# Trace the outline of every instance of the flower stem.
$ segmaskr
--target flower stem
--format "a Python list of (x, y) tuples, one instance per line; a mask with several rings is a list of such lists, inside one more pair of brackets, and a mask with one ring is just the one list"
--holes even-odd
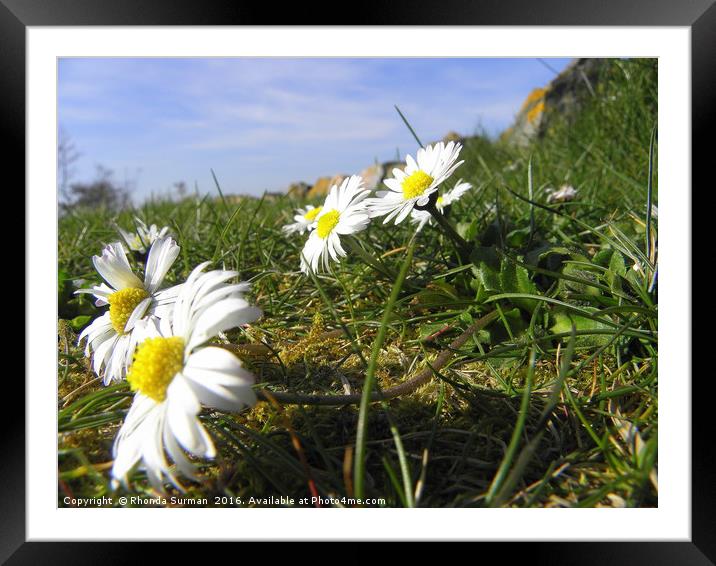
[(433, 203), (429, 203), (425, 208), (433, 217), (448, 237), (450, 237), (456, 245), (461, 258), (466, 261), (469, 259), (470, 251), (470, 246), (467, 241), (462, 238), (455, 230), (445, 216), (439, 212)]
[(358, 242), (351, 237), (349, 237), (345, 240), (353, 252), (357, 255), (368, 265), (388, 279), (394, 282), (395, 278), (395, 275), (390, 268), (381, 261), (367, 253)]

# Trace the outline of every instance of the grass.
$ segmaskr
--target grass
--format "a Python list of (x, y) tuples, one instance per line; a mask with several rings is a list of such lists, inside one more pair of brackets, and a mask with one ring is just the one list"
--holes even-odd
[[(287, 197), (192, 197), (179, 202), (151, 202), (116, 216), (100, 211), (75, 211), (60, 219), (59, 263), (58, 394), (59, 506), (65, 497), (99, 497), (110, 494), (111, 443), (133, 398), (125, 384), (102, 387), (77, 345), (78, 330), (99, 312), (85, 298), (70, 295), (76, 285), (99, 282), (89, 257), (117, 238), (113, 222), (131, 228), (134, 213), (152, 223), (169, 225), (182, 249), (168, 282), (181, 282), (196, 264), (209, 259), (253, 282), (252, 300), (265, 311), (257, 325), (227, 335), (227, 345), (252, 369), (261, 387), (277, 396), (240, 415), (205, 410), (201, 417), (217, 443), (218, 458), (201, 466), (202, 483), (188, 484), (187, 498), (207, 498), (207, 506), (262, 505), (248, 498), (333, 496), (335, 505), (351, 506), (350, 498), (365, 496), (380, 506), (421, 506), (608, 507), (657, 505), (658, 345), (656, 270), (658, 219), (646, 217), (646, 202), (658, 204), (656, 121), (656, 62), (648, 59), (610, 62), (592, 100), (575, 122), (554, 121), (544, 137), (522, 149), (478, 136), (467, 141), (458, 173), (476, 187), (449, 211), (449, 220), (474, 249), (465, 262), (435, 226), (416, 235), (407, 221), (398, 227), (373, 222), (354, 244), (350, 257), (329, 273), (307, 278), (297, 271), (304, 237), (285, 237), (280, 230), (300, 203)], [(292, 404), (280, 395), (363, 395), (363, 401), (347, 405)], [(431, 377), (417, 389), (385, 401), (371, 402), (370, 390), (389, 391), (424, 370)], [(559, 205), (546, 205), (546, 188), (566, 183), (579, 189), (577, 200)], [(496, 313), (453, 352), (447, 346), (487, 313)], [(134, 473), (132, 495), (152, 495), (141, 471)]]

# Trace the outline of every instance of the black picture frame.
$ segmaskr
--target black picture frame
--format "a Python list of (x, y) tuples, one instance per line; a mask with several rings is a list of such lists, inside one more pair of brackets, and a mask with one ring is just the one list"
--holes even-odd
[[(25, 117), (25, 34), (27, 26), (126, 25), (432, 25), (685, 26), (691, 28), (692, 52), (692, 186), (714, 187), (709, 169), (710, 145), (716, 112), (716, 7), (713, 0), (594, 0), (577, 2), (513, 0), (449, 0), (427, 3), (404, 0), (388, 2), (362, 2), (354, 14), (341, 3), (308, 10), (305, 3), (275, 5), (233, 1), (173, 2), (169, 0), (0, 0), (0, 76), (3, 84), (0, 109), (0, 122), (5, 143), (6, 173), (17, 187), (25, 185)], [(704, 376), (694, 373), (692, 407), (692, 534), (690, 542), (492, 543), (493, 549), (510, 557), (511, 562), (522, 556), (532, 564), (675, 564), (716, 564), (716, 482), (714, 442), (710, 434), (710, 405), (712, 396), (705, 392), (711, 379), (709, 371)], [(121, 563), (136, 559), (139, 543), (25, 543), (25, 404), (6, 402), (1, 412), (2, 448), (0, 460), (0, 560), (10, 564), (72, 563), (76, 564)], [(6, 379), (5, 399), (20, 399), (26, 396), (22, 379)], [(373, 556), (368, 545), (357, 545), (349, 554), (352, 561), (364, 562)], [(185, 559), (203, 556), (206, 550), (190, 549), (183, 545), (177, 547)], [(327, 547), (320, 554), (344, 561), (344, 552)], [(691, 371), (689, 354), (681, 379), (689, 380)], [(21, 201), (25, 214), (31, 213), (33, 202)], [(412, 547), (424, 557), (423, 544)], [(679, 187), (688, 192), (692, 187)]]

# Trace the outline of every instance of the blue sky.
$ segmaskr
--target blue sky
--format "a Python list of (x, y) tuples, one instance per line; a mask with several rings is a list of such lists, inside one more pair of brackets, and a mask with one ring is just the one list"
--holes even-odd
[[(81, 154), (74, 167), (74, 181), (92, 180), (98, 164), (113, 170), (118, 181), (126, 178), (137, 182), (133, 200), (138, 203), (151, 194), (166, 194), (176, 181), (185, 181), (192, 190), (196, 182), (201, 193), (215, 191), (210, 169), (214, 169), (225, 193), (261, 194), (265, 190), (283, 190), (293, 181), (313, 183), (318, 176), (356, 173), (376, 160), (383, 161), (414, 152), (417, 145), (393, 108), (397, 103), (424, 142), (438, 140), (450, 130), (469, 135), (481, 128), (494, 135), (508, 126), (531, 88), (547, 84), (555, 74), (537, 59), (292, 59), (288, 58), (142, 59), (71, 58), (59, 61), (58, 122)], [(571, 59), (546, 59), (551, 68), (561, 71)]]

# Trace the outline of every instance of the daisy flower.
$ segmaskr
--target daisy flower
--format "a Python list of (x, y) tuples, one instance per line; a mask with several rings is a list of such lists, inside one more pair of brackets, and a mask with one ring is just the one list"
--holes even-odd
[(135, 216), (136, 230), (133, 232), (128, 232), (119, 227), (116, 228), (130, 250), (144, 253), (157, 239), (165, 237), (170, 229), (166, 226), (160, 229), (154, 224), (148, 227), (141, 219)]
[(425, 206), (429, 201), (431, 194), (437, 191), (439, 185), (447, 179), (463, 161), (456, 162), (462, 147), (461, 143), (450, 142), (446, 144), (440, 142), (418, 150), (415, 160), (409, 154), (406, 159), (406, 167), (404, 172), (397, 168), (393, 170), (393, 178), (384, 180), (385, 185), (391, 190), (376, 192), (378, 198), (372, 198), (367, 201), (370, 217), (385, 216), (384, 224), (395, 218), (395, 225), (403, 221), (411, 212), (415, 206)]
[(472, 188), (471, 184), (460, 179), (459, 179), (453, 188), (447, 191), (437, 199), (436, 206), (440, 212), (443, 212), (444, 208), (451, 205), (462, 197), (466, 192)]
[(136, 343), (133, 331), (136, 323), (144, 317), (161, 317), (168, 314), (168, 308), (175, 299), (179, 286), (159, 290), (166, 274), (178, 255), (180, 247), (170, 238), (159, 238), (150, 248), (146, 264), (143, 281), (132, 271), (121, 243), (117, 242), (107, 245), (100, 255), (92, 258), (96, 270), (106, 282), (88, 289), (80, 289), (75, 293), (90, 293), (96, 297), (96, 306), (109, 305), (109, 310), (86, 327), (79, 336), (80, 344), (86, 337), (85, 355), (93, 354), (93, 369), (98, 376), (104, 374), (104, 383), (122, 380), (131, 361)]
[(283, 226), (282, 231), (288, 235), (295, 233), (302, 234), (313, 229), (317, 217), (320, 213), (323, 207), (315, 207), (311, 205), (308, 205), (304, 208), (300, 208), (296, 210), (297, 213), (294, 217), (294, 223)]
[(302, 251), (301, 258), (301, 269), (304, 273), (308, 273), (309, 268), (315, 272), (321, 264), (327, 271), (330, 258), (338, 263), (340, 257), (346, 257), (346, 252), (342, 249), (339, 236), (353, 234), (365, 229), (370, 220), (364, 201), (370, 192), (363, 187), (361, 176), (354, 175), (343, 180), (340, 186), (333, 185), (316, 219), (316, 227), (311, 233)]
[[(446, 207), (451, 205), (462, 197), (466, 192), (472, 188), (471, 184), (460, 179), (453, 188), (447, 191), (442, 195), (438, 196), (435, 205), (438, 211), (443, 214)], [(432, 225), (432, 215), (427, 211), (423, 210), (413, 209), (411, 213), (411, 222), (418, 225), (417, 231), (421, 230), (429, 221)]]
[(137, 324), (138, 346), (126, 380), (136, 395), (113, 445), (114, 464), (111, 472), (115, 485), (120, 481), (126, 486), (128, 473), (140, 462), (153, 488), (161, 492), (166, 479), (183, 490), (175, 474), (177, 470), (186, 477), (195, 479), (195, 468), (186, 454), (203, 458), (214, 458), (215, 450), (212, 440), (198, 418), (202, 405), (225, 411), (237, 411), (256, 404), (256, 396), (252, 388), (254, 376), (242, 367), (240, 360), (226, 349), (204, 344), (222, 332), (257, 320), (262, 315), (259, 309), (248, 304), (242, 295), (249, 287), (248, 283), (226, 284), (227, 279), (237, 276), (236, 272), (219, 270), (203, 272), (208, 262), (195, 268), (178, 293), (171, 318), (143, 320)]

